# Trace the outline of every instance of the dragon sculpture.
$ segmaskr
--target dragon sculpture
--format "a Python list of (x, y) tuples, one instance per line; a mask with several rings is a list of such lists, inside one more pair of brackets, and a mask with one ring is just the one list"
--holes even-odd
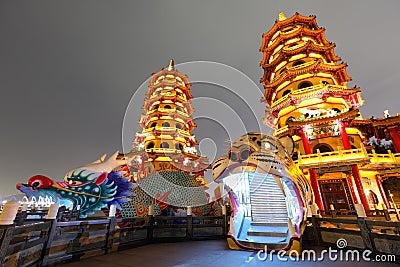
[(63, 182), (58, 182), (42, 175), (36, 175), (30, 178), (27, 183), (20, 183), (16, 185), (17, 189), (26, 194), (28, 198), (35, 195), (36, 199), (40, 197), (50, 197), (55, 201), (60, 203), (68, 207), (72, 206), (75, 208), (80, 207), (80, 217), (83, 218), (97, 210), (104, 208), (112, 204), (117, 204), (119, 207), (123, 202), (127, 201), (132, 194), (131, 190), (132, 184), (126, 178), (122, 177), (123, 173), (111, 171), (121, 164), (115, 160), (116, 155), (113, 155), (109, 160), (104, 161), (105, 156), (102, 156), (99, 160), (87, 165), (68, 172)]
[(134, 183), (129, 182), (125, 174), (119, 170), (130, 171), (126, 164), (128, 160), (118, 159), (118, 151), (107, 160), (104, 155), (97, 160), (89, 164), (73, 169), (66, 174), (63, 182), (57, 182), (43, 175), (37, 175), (30, 178), (26, 184), (19, 183), (16, 187), (28, 197), (35, 196), (37, 200), (40, 196), (49, 197), (67, 207), (75, 207), (80, 206), (80, 216), (85, 217), (97, 210), (101, 210), (107, 214), (109, 204), (117, 204), (117, 217), (124, 218), (147, 216), (150, 204), (154, 209), (154, 215), (171, 215), (184, 213), (187, 206), (191, 206), (193, 215), (221, 214), (220, 202), (209, 203), (208, 196), (200, 182), (186, 172), (172, 170), (148, 173), (146, 177)]
[[(228, 193), (232, 212), (228, 243), (229, 247), (233, 249), (246, 249), (255, 250), (264, 249), (266, 245), (269, 250), (283, 250), (287, 253), (300, 250), (300, 238), (303, 232), (306, 215), (305, 207), (313, 202), (312, 190), (306, 178), (293, 162), (291, 156), (293, 149), (293, 140), (289, 137), (279, 140), (270, 135), (255, 132), (244, 135), (233, 143), (227, 155), (219, 158), (213, 163), (213, 179), (217, 182), (223, 184)], [(286, 143), (287, 150), (281, 143)]]

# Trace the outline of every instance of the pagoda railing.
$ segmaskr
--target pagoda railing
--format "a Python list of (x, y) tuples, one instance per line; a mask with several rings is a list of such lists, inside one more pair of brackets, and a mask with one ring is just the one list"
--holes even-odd
[(295, 99), (299, 99), (305, 97), (310, 97), (308, 96), (317, 93), (315, 92), (321, 91), (321, 92), (325, 90), (329, 91), (334, 90), (345, 90), (348, 88), (344, 86), (334, 85), (329, 84), (327, 85), (320, 83), (322, 84), (319, 84), (304, 88), (292, 91), (291, 94), (286, 95), (283, 97), (279, 99), (271, 105), (271, 109), (275, 109), (280, 105), (286, 105), (287, 103), (291, 98)]
[(364, 147), (360, 148), (361, 149), (341, 150), (341, 149), (336, 151), (320, 153), (320, 152), (317, 148), (317, 153), (302, 155), (299, 154), (297, 162), (300, 168), (304, 169), (305, 168), (317, 168), (346, 165), (364, 163), (369, 163), (370, 159), (368, 154)]
[(373, 150), (372, 149), (372, 153), (369, 154), (370, 162), (369, 164), (362, 166), (361, 165), (361, 169), (370, 169), (379, 170), (381, 174), (396, 173), (400, 172), (400, 153), (393, 153), (389, 150), (388, 149), (388, 154), (378, 154)]
[(400, 153), (393, 153), (389, 150), (388, 149), (388, 154), (379, 154), (375, 153), (375, 150), (372, 150), (372, 153), (370, 154), (369, 155), (371, 162), (372, 163), (395, 163), (400, 164)]
[(185, 112), (174, 109), (169, 109), (161, 108), (157, 108), (159, 109), (155, 109), (148, 112), (148, 116), (149, 115), (157, 111), (159, 112), (166, 113), (177, 113), (185, 117), (189, 117), (190, 116), (186, 113)]
[(314, 64), (316, 62), (314, 61), (310, 61), (306, 62), (302, 64), (295, 66), (286, 68), (289, 70), (294, 70), (301, 69), (301, 68), (309, 66)]
[(338, 166), (342, 165), (359, 164), (367, 164), (363, 167), (370, 168), (379, 168), (400, 167), (400, 153), (392, 153), (389, 149), (388, 154), (378, 154), (372, 149), (372, 153), (368, 153), (364, 147), (360, 148), (361, 149), (341, 150), (321, 153), (317, 149), (317, 153), (302, 155), (299, 154), (297, 162), (300, 168), (313, 168), (326, 167), (333, 164)]
[(165, 127), (158, 126), (149, 128), (143, 130), (144, 133), (149, 133), (155, 130), (155, 131), (166, 132), (173, 132), (177, 131), (182, 135), (188, 137), (192, 136), (189, 131), (184, 130), (174, 127)]
[(274, 134), (275, 136), (279, 136), (289, 130), (289, 129), (288, 125), (285, 125), (285, 126), (275, 130)]

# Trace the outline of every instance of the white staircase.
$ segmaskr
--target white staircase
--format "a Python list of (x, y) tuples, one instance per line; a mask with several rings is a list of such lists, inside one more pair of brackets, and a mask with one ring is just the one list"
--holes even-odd
[(273, 239), (279, 238), (282, 240), (287, 237), (288, 227), (288, 217), (285, 199), (285, 197), (273, 176), (259, 173), (248, 173), (251, 205), (251, 212), (252, 216), (251, 225), (246, 234), (253, 237), (260, 236), (267, 236)]

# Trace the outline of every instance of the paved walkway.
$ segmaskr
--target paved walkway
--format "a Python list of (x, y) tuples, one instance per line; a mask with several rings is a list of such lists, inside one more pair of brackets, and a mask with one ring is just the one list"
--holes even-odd
[(264, 261), (259, 260), (256, 252), (228, 250), (225, 240), (213, 240), (211, 241), (198, 241), (170, 243), (161, 243), (153, 244), (100, 256), (86, 259), (79, 262), (75, 262), (61, 265), (64, 267), (78, 267), (83, 266), (87, 267), (92, 266), (96, 267), (111, 266), (119, 267), (120, 266), (201, 266), (227, 266), (231, 267), (240, 266), (313, 266), (317, 267), (340, 266), (350, 266), (354, 267), (361, 266), (400, 266), (394, 263), (387, 263), (367, 262), (363, 261), (359, 262), (329, 261), (327, 256), (323, 262), (303, 261), (293, 262), (286, 256), (287, 262), (279, 261), (277, 255), (273, 255), (272, 262), (268, 260)]

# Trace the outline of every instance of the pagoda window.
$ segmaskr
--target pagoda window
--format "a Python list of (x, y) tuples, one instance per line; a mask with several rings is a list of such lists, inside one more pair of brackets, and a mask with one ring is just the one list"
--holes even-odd
[(155, 110), (159, 108), (159, 107), (158, 103), (157, 105), (154, 105), (153, 108)]
[(291, 93), (291, 90), (289, 89), (287, 90), (286, 90), (282, 93), (282, 97), (285, 97), (283, 96), (287, 95)]
[(147, 144), (146, 148), (149, 149), (154, 148), (155, 145), (154, 142), (151, 142)]
[(341, 111), (340, 109), (336, 108), (332, 108), (332, 110), (338, 113), (342, 112)]
[(378, 205), (379, 202), (378, 199), (377, 195), (371, 190), (369, 190), (368, 199), (369, 203), (374, 205)]
[(179, 150), (183, 150), (183, 145), (179, 143), (176, 143), (175, 146), (176, 149)]
[(332, 152), (333, 150), (329, 145), (325, 144), (319, 144), (315, 146), (313, 150), (313, 153), (317, 153), (317, 150), (319, 150), (321, 154), (322, 153)]
[(177, 127), (175, 128), (182, 129), (182, 125), (178, 123), (174, 126)]
[(160, 146), (162, 148), (169, 148), (169, 144), (166, 142), (162, 142)]
[(303, 64), (306, 62), (303, 60), (299, 60), (295, 61), (292, 65), (292, 67), (298, 66)]
[(170, 123), (169, 122), (165, 122), (161, 125), (164, 127), (170, 127)]
[(151, 127), (156, 127), (157, 126), (157, 122), (153, 122), (151, 125)]
[(312, 82), (308, 81), (304, 81), (300, 83), (298, 87), (298, 89), (301, 89), (313, 86)]
[(169, 105), (165, 105), (164, 108), (167, 109), (171, 109), (171, 106)]

